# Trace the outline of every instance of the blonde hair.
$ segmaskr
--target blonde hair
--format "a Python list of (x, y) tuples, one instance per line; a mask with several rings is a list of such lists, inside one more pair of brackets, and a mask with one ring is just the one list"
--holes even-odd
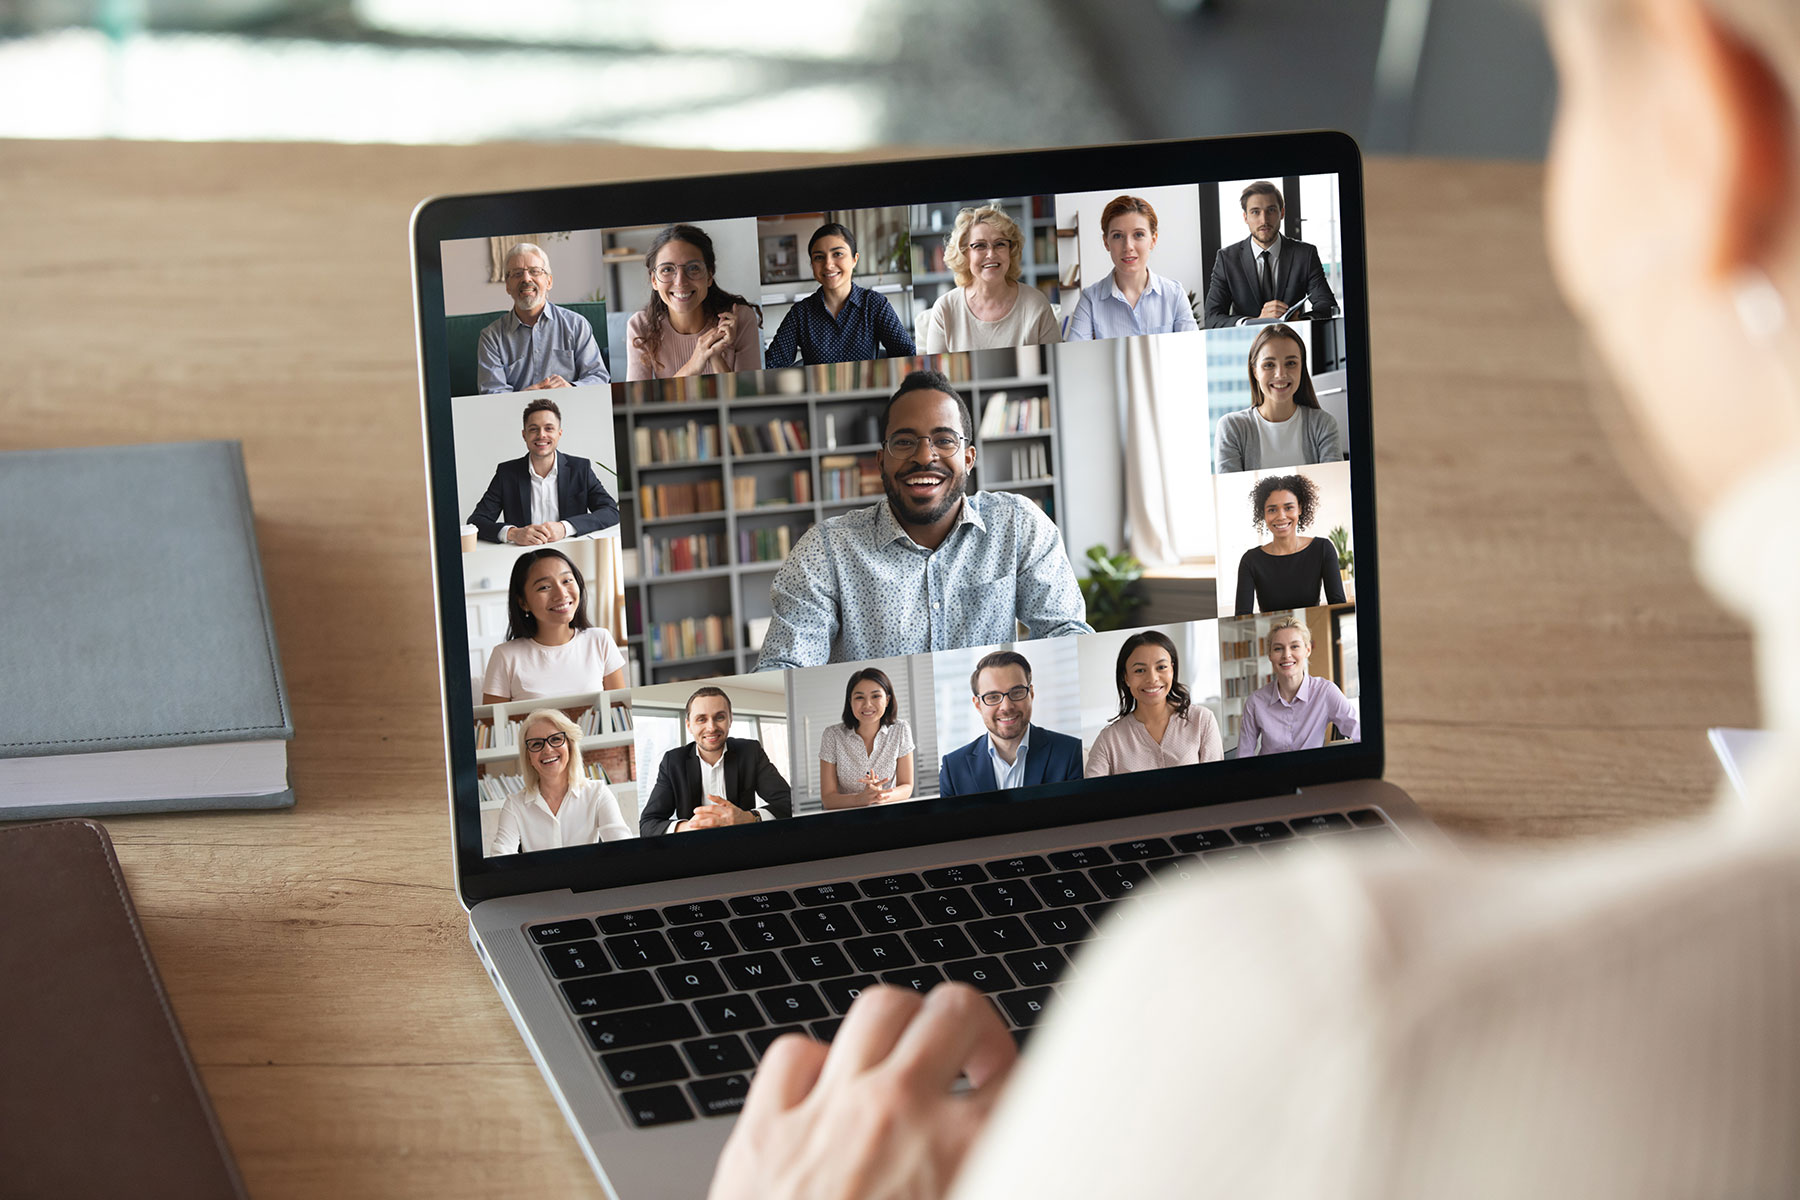
[(1268, 632), (1268, 638), (1271, 642), (1276, 633), (1285, 629), (1296, 629), (1301, 632), (1306, 649), (1309, 655), (1313, 648), (1313, 637), (1309, 627), (1303, 620), (1292, 615), (1287, 615), (1272, 622)]
[(525, 745), (529, 729), (540, 720), (549, 722), (568, 739), (569, 761), (569, 781), (571, 785), (580, 777), (577, 767), (580, 759), (580, 729), (562, 712), (555, 709), (533, 710), (518, 726), (518, 755), (520, 772), (524, 782), (524, 793), (536, 793), (539, 785), (539, 773)]
[(946, 238), (944, 259), (958, 287), (968, 287), (973, 281), (965, 245), (970, 231), (975, 224), (986, 223), (1012, 243), (1006, 277), (1007, 283), (1018, 283), (1022, 273), (1023, 234), (1018, 224), (999, 208), (990, 205), (961, 209)]

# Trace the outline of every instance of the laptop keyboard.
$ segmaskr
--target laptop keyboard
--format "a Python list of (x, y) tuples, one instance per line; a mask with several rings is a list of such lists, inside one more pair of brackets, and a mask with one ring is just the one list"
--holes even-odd
[(1363, 809), (1036, 854), (564, 920), (527, 929), (606, 1076), (636, 1126), (650, 1126), (728, 1114), (741, 1108), (756, 1062), (778, 1036), (795, 1031), (829, 1042), (859, 992), (879, 982), (924, 991), (949, 978), (986, 993), (1021, 1045), (1056, 997), (1058, 984), (1072, 969), (1070, 960), (1108, 907), (1171, 882), (1250, 862), (1308, 853), (1319, 840), (1398, 841), (1398, 835), (1377, 810)]

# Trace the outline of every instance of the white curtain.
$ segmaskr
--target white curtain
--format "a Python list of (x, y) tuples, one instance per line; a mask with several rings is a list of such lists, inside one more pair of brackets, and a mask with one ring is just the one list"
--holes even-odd
[[(1178, 562), (1176, 507), (1198, 487), (1210, 486), (1204, 444), (1196, 461), (1192, 445), (1180, 445), (1163, 426), (1164, 401), (1179, 401), (1179, 397), (1159, 397), (1161, 338), (1119, 339), (1122, 354), (1127, 548), (1146, 566), (1165, 566)], [(1206, 400), (1203, 380), (1197, 394), (1187, 399), (1204, 407)]]

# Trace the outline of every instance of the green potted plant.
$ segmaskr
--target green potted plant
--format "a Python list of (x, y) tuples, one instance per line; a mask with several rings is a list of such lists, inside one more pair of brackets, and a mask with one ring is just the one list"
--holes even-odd
[(1340, 525), (1332, 529), (1327, 536), (1335, 548), (1339, 562), (1340, 574), (1345, 586), (1347, 598), (1354, 599), (1354, 554), (1349, 532), (1346, 527)]
[(1130, 626), (1132, 615), (1147, 602), (1137, 585), (1144, 572), (1143, 564), (1127, 551), (1111, 556), (1103, 544), (1097, 544), (1087, 549), (1085, 557), (1090, 572), (1080, 583), (1087, 609), (1087, 622), (1098, 631), (1118, 629)]

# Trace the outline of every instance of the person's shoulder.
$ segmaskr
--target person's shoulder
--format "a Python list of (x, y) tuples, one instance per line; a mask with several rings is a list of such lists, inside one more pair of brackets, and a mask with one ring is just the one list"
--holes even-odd
[(726, 737), (726, 752), (735, 752), (753, 758), (766, 758), (767, 754), (761, 742), (752, 738), (742, 738)]
[(942, 313), (962, 309), (965, 303), (962, 286), (951, 284), (937, 299), (933, 304), (930, 311)]
[(1008, 518), (1033, 524), (1050, 520), (1041, 508), (1027, 497), (1017, 492), (978, 490), (969, 495), (968, 499), (973, 502), (975, 510), (984, 521), (1000, 518)]
[(1284, 248), (1293, 248), (1302, 254), (1316, 258), (1320, 257), (1318, 249), (1315, 245), (1299, 239), (1289, 238), (1284, 236)]
[(1043, 291), (1036, 287), (1021, 281), (1019, 285), (1021, 289), (1021, 295), (1017, 303), (1031, 313), (1051, 309), (1050, 301)]
[(1041, 726), (1033, 725), (1033, 736), (1043, 739), (1041, 744), (1047, 748), (1061, 748), (1065, 750), (1073, 750), (1078, 756), (1081, 750), (1081, 740), (1077, 737)]
[(504, 323), (510, 314), (510, 309), (500, 313), (495, 319), (482, 327), (478, 336), (485, 338), (490, 335), (498, 336), (503, 331)]
[(502, 461), (496, 465), (495, 472), (497, 476), (506, 474), (519, 475), (528, 470), (528, 456), (521, 456), (517, 458)]
[(1254, 409), (1247, 407), (1230, 410), (1222, 415), (1216, 426), (1221, 430), (1239, 431), (1243, 426), (1252, 424)]
[(871, 532), (879, 522), (881, 506), (887, 502), (883, 499), (858, 507), (816, 523), (806, 531), (796, 543), (796, 550), (800, 544), (828, 539), (833, 537), (865, 535)]
[(634, 335), (641, 335), (648, 329), (649, 315), (646, 309), (639, 309), (631, 314), (627, 321), (627, 332)]

